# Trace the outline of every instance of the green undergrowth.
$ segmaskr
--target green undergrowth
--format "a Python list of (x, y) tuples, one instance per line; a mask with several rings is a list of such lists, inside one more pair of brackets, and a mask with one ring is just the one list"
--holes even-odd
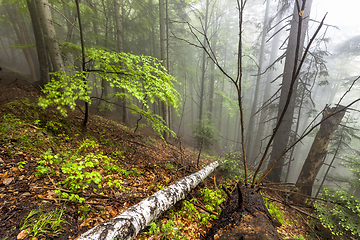
[(64, 230), (63, 226), (68, 223), (63, 219), (64, 212), (64, 208), (57, 208), (52, 211), (45, 211), (43, 204), (39, 204), (36, 208), (32, 210), (29, 214), (23, 221), (20, 230), (25, 230), (29, 236), (34, 238), (41, 237), (50, 237), (48, 236), (56, 237), (60, 236)]
[[(194, 230), (194, 226), (206, 227), (213, 223), (221, 212), (219, 205), (225, 200), (225, 193), (219, 189), (216, 190), (205, 187), (199, 190), (201, 195), (200, 199), (194, 198), (182, 201), (180, 210), (178, 211), (171, 210), (165, 213), (163, 220), (157, 220), (151, 223), (149, 227), (140, 235), (141, 239), (150, 239), (150, 236), (157, 235), (161, 239), (174, 239), (178, 240), (193, 239), (199, 239), (197, 234)], [(208, 211), (203, 210), (202, 208), (208, 209)], [(197, 206), (203, 206), (200, 208)]]
[[(107, 197), (115, 193), (120, 196), (125, 196), (137, 190), (127, 183), (133, 180), (146, 181), (143, 172), (134, 166), (125, 165), (124, 159), (137, 151), (112, 137), (112, 131), (116, 128), (129, 131), (125, 126), (100, 117), (94, 117), (99, 124), (94, 123), (86, 134), (82, 132), (77, 119), (73, 114), (65, 118), (59, 115), (58, 111), (50, 109), (44, 110), (28, 100), (18, 100), (1, 107), (0, 118), (0, 139), (10, 156), (23, 152), (29, 156), (26, 160), (17, 162), (16, 165), (18, 169), (28, 168), (30, 160), (35, 171), (34, 175), (35, 179), (44, 179), (52, 190), (37, 196), (49, 204), (56, 201), (61, 206), (52, 211), (46, 211), (43, 205), (38, 205), (21, 223), (21, 230), (26, 231), (32, 238), (40, 238), (46, 235), (60, 236), (66, 224), (64, 213), (69, 206), (75, 206), (79, 215), (78, 219), (82, 222), (102, 214), (100, 210), (95, 210), (92, 206), (102, 199), (102, 196)], [(220, 213), (220, 205), (225, 199), (223, 190), (215, 190), (209, 187), (200, 189), (198, 198), (189, 199), (179, 203), (180, 207), (165, 213), (166, 219), (156, 221), (143, 233), (142, 238), (157, 234), (162, 239), (198, 239), (197, 229), (208, 227)], [(162, 167), (154, 163), (154, 168), (169, 171), (176, 171), (179, 166), (167, 160)], [(150, 137), (135, 135), (144, 145), (152, 146), (156, 144), (156, 140)], [(144, 188), (158, 190), (163, 188), (169, 182), (155, 182)], [(206, 211), (195, 205), (201, 205)]]
[(273, 217), (279, 221), (282, 225), (290, 225), (293, 223), (285, 219), (284, 216), (284, 211), (283, 211), (273, 202), (272, 202), (265, 197), (263, 197), (264, 202), (269, 212), (272, 216)]

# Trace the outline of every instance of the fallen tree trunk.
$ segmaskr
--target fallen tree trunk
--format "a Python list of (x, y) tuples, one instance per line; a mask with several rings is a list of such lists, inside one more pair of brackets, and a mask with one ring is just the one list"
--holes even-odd
[(189, 192), (205, 179), (208, 175), (214, 171), (219, 164), (218, 162), (214, 162), (201, 170), (189, 176), (188, 176), (166, 188), (159, 191), (137, 204), (131, 207), (118, 216), (110, 220), (97, 225), (93, 228), (81, 235), (77, 240), (103, 240), (122, 239), (120, 240), (134, 239), (138, 233), (172, 206), (178, 201), (184, 199)]

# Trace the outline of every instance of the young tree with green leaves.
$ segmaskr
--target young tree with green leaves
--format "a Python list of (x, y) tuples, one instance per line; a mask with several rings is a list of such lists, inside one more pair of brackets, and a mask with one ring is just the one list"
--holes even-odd
[(153, 113), (148, 104), (161, 101), (166, 101), (171, 104), (176, 111), (180, 104), (180, 95), (175, 89), (174, 85), (175, 79), (167, 73), (165, 69), (158, 60), (152, 57), (140, 55), (139, 56), (128, 53), (121, 53), (109, 52), (99, 49), (88, 49), (86, 52), (87, 59), (93, 64), (94, 68), (87, 71), (81, 71), (73, 70), (73, 73), (59, 71), (52, 74), (57, 80), (53, 79), (45, 87), (43, 91), (47, 94), (45, 98), (40, 98), (39, 105), (45, 108), (54, 103), (62, 114), (66, 116), (67, 112), (64, 107), (67, 106), (74, 110), (76, 106), (76, 100), (83, 100), (91, 105), (91, 95), (93, 87), (100, 87), (89, 79), (89, 74), (95, 75), (98, 79), (102, 79), (108, 82), (112, 88), (119, 88), (127, 89), (128, 93), (116, 93), (119, 97), (131, 100), (130, 95), (139, 101), (145, 108), (140, 108), (135, 104), (131, 103), (129, 107), (133, 113), (141, 114), (151, 123), (154, 130), (159, 133), (165, 132), (175, 134), (164, 124), (164, 120), (160, 116)]

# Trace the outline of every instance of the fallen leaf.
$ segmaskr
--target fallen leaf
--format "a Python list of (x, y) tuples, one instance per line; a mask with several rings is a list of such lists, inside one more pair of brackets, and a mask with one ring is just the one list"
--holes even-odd
[(26, 197), (31, 196), (31, 193), (27, 192), (25, 192), (21, 194), (20, 197)]
[(22, 230), (17, 236), (17, 239), (21, 240), (27, 238), (28, 236), (27, 228), (26, 230)]
[(15, 179), (13, 178), (6, 178), (3, 180), (3, 184), (6, 186), (7, 186)]

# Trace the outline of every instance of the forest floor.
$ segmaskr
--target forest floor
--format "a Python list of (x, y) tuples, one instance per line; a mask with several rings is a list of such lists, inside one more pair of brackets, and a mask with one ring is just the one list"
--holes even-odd
[[(61, 116), (55, 108), (42, 109), (35, 102), (41, 95), (38, 87), (29, 82), (27, 77), (4, 68), (0, 76), (0, 239), (74, 239), (95, 225), (115, 217), (126, 209), (163, 188), (198, 170), (196, 166), (197, 156), (192, 148), (175, 139), (171, 140), (166, 144), (143, 123), (135, 134), (133, 126), (125, 126), (115, 118), (110, 119), (91, 113), (86, 132), (81, 127), (82, 114), (81, 110), (69, 111), (67, 117)], [(185, 200), (179, 202), (148, 228), (138, 235), (137, 239), (199, 239), (211, 226), (218, 212), (217, 206), (227, 195), (220, 189), (223, 184), (232, 189), (237, 180), (224, 178), (225, 168), (215, 172), (191, 192)], [(279, 185), (275, 191), (275, 186), (264, 188), (262, 193), (271, 200), (266, 201), (271, 212), (283, 224), (277, 230), (283, 238), (314, 239), (336, 239), (317, 222), (312, 220), (307, 214), (312, 212), (311, 205), (290, 207), (294, 205), (290, 200), (284, 205), (286, 185)], [(216, 157), (200, 157), (200, 168), (212, 162)], [(319, 238), (315, 237), (314, 232), (318, 234)]]

